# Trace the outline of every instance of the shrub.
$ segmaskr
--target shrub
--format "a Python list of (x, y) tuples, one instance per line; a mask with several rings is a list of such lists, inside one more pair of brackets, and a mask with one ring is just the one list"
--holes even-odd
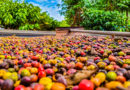
[(125, 15), (124, 15), (117, 11), (111, 11), (97, 10), (89, 9), (85, 11), (82, 15), (83, 20), (81, 24), (87, 29), (96, 30), (111, 30), (118, 31), (116, 30), (121, 31), (125, 31), (126, 29), (127, 28), (122, 28), (125, 26), (126, 22), (125, 23), (126, 19)]

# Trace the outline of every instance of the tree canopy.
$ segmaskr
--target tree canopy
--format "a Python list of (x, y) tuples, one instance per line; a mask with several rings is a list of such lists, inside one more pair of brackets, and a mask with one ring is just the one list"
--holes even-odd
[(14, 29), (27, 30), (33, 30), (37, 29), (37, 30), (41, 29), (42, 30), (54, 30), (56, 26), (57, 28), (58, 23), (59, 22), (55, 20), (51, 17), (49, 15), (47, 12), (41, 12), (41, 9), (37, 6), (35, 6), (31, 4), (29, 4), (26, 2), (25, 1), (21, 2), (21, 0), (18, 0), (14, 2), (13, 0), (0, 0), (0, 24), (4, 26), (6, 28)]
[(125, 31), (129, 31), (130, 29), (129, 11), (130, 5), (130, 0), (62, 0), (62, 3), (58, 5), (61, 8), (60, 13), (65, 16), (65, 20), (61, 21), (58, 21), (51, 17), (50, 16), (47, 12), (41, 12), (41, 9), (37, 6), (35, 6), (26, 2), (25, 0), (21, 2), (21, 0), (0, 0), (0, 26), (2, 26), (5, 28), (13, 29), (28, 30), (53, 30), (57, 27), (70, 27), (82, 26), (87, 29), (102, 30), (108, 30)]
[(129, 11), (130, 5), (130, 1), (128, 0), (62, 0), (62, 4), (58, 6), (62, 7), (61, 14), (64, 14), (67, 19), (68, 23), (72, 25), (70, 26), (83, 26), (87, 29), (104, 30), (113, 30), (126, 31), (130, 30), (129, 27), (128, 13)]
[(70, 26), (74, 26), (78, 25), (79, 26), (81, 20), (81, 16), (82, 8), (84, 5), (84, 0), (62, 0), (63, 3), (60, 5), (59, 6), (63, 9), (59, 12), (62, 14), (66, 16), (67, 20), (69, 23), (70, 24), (72, 25)]

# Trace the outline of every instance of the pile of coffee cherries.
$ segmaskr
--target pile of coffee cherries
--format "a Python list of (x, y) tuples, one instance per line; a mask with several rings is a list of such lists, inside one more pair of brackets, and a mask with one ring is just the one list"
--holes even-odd
[[(59, 38), (55, 36), (51, 36), (26, 38), (12, 36), (10, 37), (1, 37), (0, 40), (0, 89), (3, 90), (130, 90), (130, 39), (128, 38), (112, 38), (108, 36), (107, 37), (89, 36), (79, 36), (69, 37), (71, 36), (63, 37)], [(71, 85), (68, 85), (68, 81), (66, 77), (69, 76), (75, 75), (76, 73), (80, 72), (82, 71), (83, 72), (77, 76), (79, 76), (78, 80), (74, 80), (71, 77), (71, 81), (76, 82), (78, 82)], [(85, 71), (95, 71), (89, 76), (90, 77), (84, 78), (82, 74)], [(80, 80), (80, 82), (76, 81)]]

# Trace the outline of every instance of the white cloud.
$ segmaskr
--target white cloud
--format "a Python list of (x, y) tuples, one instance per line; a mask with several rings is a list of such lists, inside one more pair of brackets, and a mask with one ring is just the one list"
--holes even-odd
[[(57, 19), (58, 21), (61, 21), (64, 20), (64, 16), (62, 16), (59, 14), (59, 8), (58, 7), (48, 7), (48, 6), (43, 6), (42, 4), (38, 4), (33, 2), (28, 2), (36, 6), (39, 6), (41, 8), (42, 12), (46, 12), (47, 11), (50, 14), (51, 17), (53, 17), (54, 19)], [(58, 3), (60, 3), (61, 0), (59, 0), (59, 2)], [(39, 0), (42, 1), (42, 0)], [(58, 0), (57, 1), (58, 1)]]
[(49, 1), (47, 0), (34, 0), (41, 3), (42, 2)]
[[(20, 2), (23, 2), (25, 0), (20, 0)], [(13, 0), (14, 3), (16, 0)]]
[(54, 3), (56, 1), (51, 1), (51, 3)]

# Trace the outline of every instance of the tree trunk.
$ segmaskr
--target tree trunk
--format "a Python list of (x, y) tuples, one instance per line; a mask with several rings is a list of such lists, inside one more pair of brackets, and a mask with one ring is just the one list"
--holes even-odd
[(79, 9), (78, 14), (78, 25), (77, 23), (78, 27), (80, 27), (81, 17), (81, 13)]
[(77, 26), (78, 25), (79, 28), (80, 26), (80, 19), (81, 21), (80, 17), (81, 19), (80, 14), (79, 12), (78, 22)]
[(113, 5), (111, 1), (110, 6), (110, 11), (113, 11)]
[(73, 27), (76, 25), (77, 19), (76, 20), (77, 16), (77, 10), (76, 13), (73, 18), (73, 20), (74, 20), (72, 25), (70, 26)]

